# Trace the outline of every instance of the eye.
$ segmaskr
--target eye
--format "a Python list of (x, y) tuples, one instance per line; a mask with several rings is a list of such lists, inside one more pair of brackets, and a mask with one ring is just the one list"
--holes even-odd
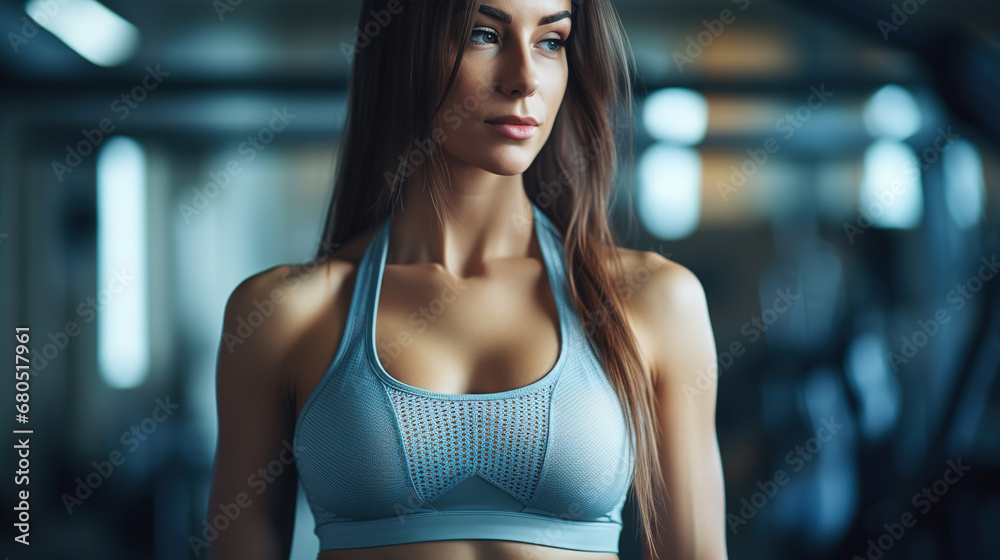
[(547, 44), (551, 47), (549, 50), (552, 52), (557, 52), (561, 49), (565, 47), (566, 41), (562, 39), (558, 38), (551, 38), (549, 39), (545, 39), (541, 42)]
[[(499, 39), (499, 35), (492, 29), (487, 27), (478, 27), (473, 29), (470, 40), (476, 44), (495, 44), (495, 41)], [(481, 37), (486, 40), (475, 40), (476, 37)]]

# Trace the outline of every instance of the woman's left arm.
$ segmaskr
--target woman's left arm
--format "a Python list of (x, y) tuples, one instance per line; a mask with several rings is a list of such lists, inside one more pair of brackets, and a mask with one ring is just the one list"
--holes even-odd
[(718, 369), (716, 349), (704, 291), (700, 281), (689, 269), (652, 252), (646, 252), (646, 269), (654, 268), (647, 285), (637, 291), (637, 305), (630, 306), (643, 325), (639, 336), (645, 348), (656, 399), (656, 415), (658, 427), (658, 453), (667, 495), (658, 498), (659, 530), (654, 539), (657, 552), (661, 560), (727, 560), (725, 517), (724, 483), (715, 422)]

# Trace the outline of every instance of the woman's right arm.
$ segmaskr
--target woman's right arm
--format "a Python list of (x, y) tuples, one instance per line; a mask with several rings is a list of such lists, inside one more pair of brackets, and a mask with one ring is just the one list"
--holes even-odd
[[(275, 305), (270, 296), (279, 283), (280, 266), (245, 279), (233, 292), (226, 303), (222, 337), (217, 360), (216, 385), (218, 435), (207, 519), (208, 529), (197, 537), (209, 537), (210, 560), (286, 560), (290, 553), (297, 489), (297, 475), (291, 450), (294, 426), (294, 408), (281, 372), (281, 365), (295, 332), (287, 302)], [(267, 302), (272, 305), (272, 312), (266, 316)]]

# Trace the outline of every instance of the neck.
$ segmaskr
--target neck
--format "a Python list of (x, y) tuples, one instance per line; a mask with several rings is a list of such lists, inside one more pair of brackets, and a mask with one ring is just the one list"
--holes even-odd
[(454, 194), (455, 203), (450, 212), (444, 208), (443, 227), (438, 226), (430, 196), (422, 187), (423, 176), (419, 167), (406, 179), (399, 201), (395, 204), (387, 264), (425, 263), (438, 265), (458, 279), (482, 273), (490, 260), (530, 256), (533, 227), (524, 227), (533, 223), (530, 201), (524, 190), (522, 175), (502, 176), (450, 159), (448, 187)]

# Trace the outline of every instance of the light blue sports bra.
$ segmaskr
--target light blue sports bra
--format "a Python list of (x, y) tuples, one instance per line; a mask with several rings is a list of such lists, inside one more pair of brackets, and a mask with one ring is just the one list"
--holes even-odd
[(556, 364), (544, 377), (526, 386), (497, 393), (447, 394), (422, 389), (391, 378), (378, 360), (375, 345), (375, 319), (387, 252), (391, 216), (379, 229), (360, 262), (342, 341), (330, 366), (304, 406), (295, 426), (294, 443), (299, 478), (314, 516), (321, 550), (355, 548), (452, 539), (500, 539), (585, 551), (617, 553), (622, 524), (621, 513), (632, 478), (635, 457), (630, 451), (627, 419), (570, 302), (560, 232), (533, 202), (534, 227), (558, 310), (561, 346)]

